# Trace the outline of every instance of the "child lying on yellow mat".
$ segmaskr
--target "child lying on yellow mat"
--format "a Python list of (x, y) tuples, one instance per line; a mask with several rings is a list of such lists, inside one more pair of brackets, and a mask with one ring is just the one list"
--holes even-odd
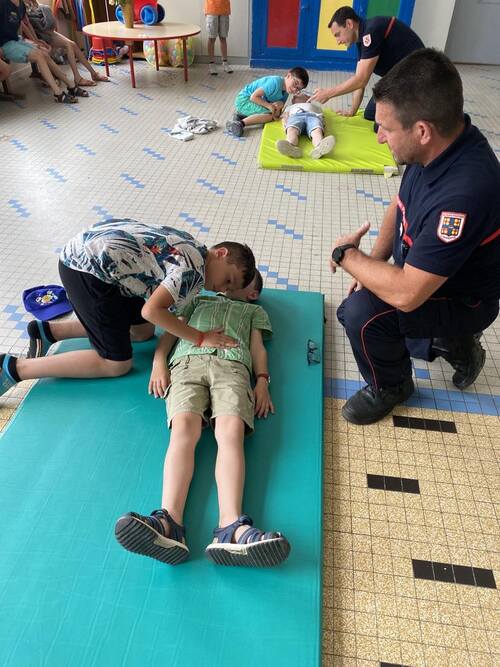
[(309, 95), (303, 94), (293, 96), (291, 105), (286, 108), (282, 116), (282, 121), (286, 134), (286, 140), (277, 140), (276, 145), (277, 150), (283, 155), (294, 158), (302, 158), (302, 149), (298, 146), (300, 134), (307, 133), (313, 144), (313, 148), (309, 154), (311, 159), (318, 159), (327, 154), (332, 150), (335, 144), (335, 139), (332, 135), (324, 136), (324, 119), (321, 105), (316, 102), (309, 102)]

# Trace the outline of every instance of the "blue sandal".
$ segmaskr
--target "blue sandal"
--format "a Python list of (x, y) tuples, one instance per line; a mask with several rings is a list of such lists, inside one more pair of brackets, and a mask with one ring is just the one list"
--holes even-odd
[[(206, 546), (205, 555), (213, 562), (220, 565), (230, 565), (256, 567), (267, 567), (276, 565), (287, 559), (291, 549), (288, 541), (280, 532), (265, 532), (253, 527), (253, 520), (247, 515), (242, 515), (234, 522), (227, 526), (214, 529), (214, 537), (218, 540)], [(250, 526), (235, 543), (234, 536), (236, 529), (244, 525)]]
[[(184, 562), (189, 556), (189, 550), (185, 543), (185, 527), (176, 523), (165, 509), (159, 509), (146, 516), (131, 512), (119, 518), (115, 525), (115, 536), (120, 544), (129, 551), (150, 557), (168, 564), (174, 565)], [(170, 534), (166, 535), (164, 525), (160, 519), (167, 520)]]

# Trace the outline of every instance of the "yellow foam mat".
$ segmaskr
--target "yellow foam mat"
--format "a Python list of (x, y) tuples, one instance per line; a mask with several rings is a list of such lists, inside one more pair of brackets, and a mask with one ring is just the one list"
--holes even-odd
[(280, 154), (275, 147), (276, 140), (285, 139), (285, 133), (281, 120), (266, 124), (263, 131), (258, 156), (258, 163), (261, 168), (315, 172), (386, 174), (397, 173), (397, 166), (387, 146), (377, 142), (377, 136), (373, 129), (373, 122), (365, 120), (361, 111), (355, 117), (343, 117), (330, 110), (324, 109), (325, 135), (331, 134), (335, 135), (336, 143), (331, 153), (319, 159), (314, 160), (308, 157), (312, 147), (311, 141), (305, 134), (300, 137), (299, 144), (303, 150), (303, 157), (297, 160)]

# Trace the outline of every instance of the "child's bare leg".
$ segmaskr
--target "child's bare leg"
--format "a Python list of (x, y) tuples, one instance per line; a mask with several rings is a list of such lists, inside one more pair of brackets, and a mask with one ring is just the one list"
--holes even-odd
[(300, 132), (298, 128), (291, 126), (286, 129), (286, 137), (288, 142), (295, 146), (297, 146), (299, 141)]
[(207, 42), (209, 60), (211, 63), (214, 62), (214, 58), (215, 44), (216, 39), (214, 38), (208, 38), (208, 44)]
[(145, 322), (145, 323), (137, 325), (132, 325), (130, 328), (130, 335), (131, 341), (136, 342), (141, 342), (149, 340), (154, 336), (155, 330), (155, 326), (149, 322)]
[(49, 68), (52, 73), (58, 80), (62, 81), (66, 84), (67, 88), (71, 88), (71, 83), (65, 72), (56, 64), (50, 56), (47, 56), (46, 62), (47, 62)]
[[(200, 415), (193, 413), (181, 413), (174, 416), (172, 420), (172, 429), (169, 444), (164, 463), (162, 503), (162, 508), (166, 509), (177, 523), (182, 525), (184, 509), (194, 470), (194, 457), (195, 449), (201, 434), (202, 420)], [(166, 529), (168, 530), (167, 522), (163, 521)]]
[(49, 86), (54, 94), (55, 95), (60, 95), (63, 91), (61, 87), (57, 83), (52, 73), (49, 63), (52, 60), (43, 51), (35, 47), (28, 55), (28, 62), (37, 64), (40, 74)]
[[(219, 527), (231, 524), (241, 515), (245, 473), (244, 442), (245, 424), (240, 417), (229, 415), (215, 418), (215, 435), (218, 446), (215, 474), (218, 492), (219, 512)], [(237, 529), (235, 536), (237, 539), (249, 526), (242, 526)]]
[(0, 59), (0, 81), (5, 81), (9, 76), (11, 72), (11, 66), (7, 63)]
[(311, 133), (311, 140), (314, 147), (318, 146), (324, 137), (323, 130), (320, 128), (315, 128)]
[(64, 48), (67, 54), (69, 64), (73, 74), (75, 86), (82, 85), (94, 85), (93, 80), (83, 79), (78, 71), (77, 62), (81, 62), (92, 74), (93, 70), (83, 55), (75, 42), (69, 39), (60, 33), (54, 32), (52, 36), (52, 46), (56, 48)]
[(121, 361), (115, 361), (103, 358), (94, 350), (80, 350), (78, 351), (66, 352), (45, 357), (33, 358), (18, 358), (16, 364), (16, 372), (21, 380), (51, 377), (68, 378), (85, 378), (116, 377), (126, 374), (132, 366), (132, 359)]
[(298, 158), (302, 157), (302, 149), (298, 146), (300, 131), (298, 128), (291, 126), (286, 129), (286, 140), (278, 140), (275, 145), (277, 150), (283, 155), (294, 158)]
[(270, 122), (274, 119), (271, 113), (258, 113), (260, 114), (255, 114), (245, 117), (241, 122), (246, 126), (258, 124), (262, 124)]
[(227, 39), (225, 38), (219, 37), (221, 52), (223, 61), (227, 61)]

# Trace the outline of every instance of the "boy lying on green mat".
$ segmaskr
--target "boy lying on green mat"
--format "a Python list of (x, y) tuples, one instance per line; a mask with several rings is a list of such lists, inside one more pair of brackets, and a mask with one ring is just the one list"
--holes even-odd
[(282, 121), (286, 134), (286, 140), (277, 140), (276, 145), (277, 150), (283, 155), (294, 158), (302, 158), (302, 150), (298, 145), (300, 135), (306, 133), (312, 141), (313, 148), (308, 157), (318, 159), (327, 154), (332, 150), (335, 144), (335, 138), (331, 135), (324, 137), (324, 120), (321, 105), (316, 102), (309, 102), (310, 97), (304, 93), (293, 97), (291, 106), (286, 107), (282, 117)]
[[(167, 366), (167, 357), (177, 339), (167, 332), (160, 339), (155, 353), (149, 388), (154, 397), (167, 397), (168, 425), (172, 432), (164, 464), (162, 506), (147, 517), (131, 511), (118, 519), (115, 528), (116, 539), (127, 550), (154, 558), (168, 564), (179, 564), (189, 557), (183, 522), (184, 509), (194, 469), (194, 453), (204, 424), (213, 424), (218, 447), (215, 471), (219, 506), (219, 527), (214, 530), (214, 540), (206, 548), (205, 555), (216, 564), (261, 567), (276, 565), (289, 557), (290, 545), (280, 532), (265, 532), (253, 527), (251, 518), (241, 512), (245, 472), (244, 449), (244, 435), (253, 431), (254, 416), (265, 417), (274, 410), (268, 388), (267, 353), (263, 343), (263, 335), (271, 336), (271, 325), (267, 314), (262, 307), (248, 302), (257, 299), (262, 288), (262, 277), (257, 273), (248, 287), (224, 295), (196, 297), (178, 313), (181, 317), (201, 332), (219, 328), (239, 342), (236, 348), (218, 349), (203, 346), (203, 339), (196, 345), (186, 340), (179, 340)], [(253, 391), (250, 378), (253, 369), (256, 381)]]

